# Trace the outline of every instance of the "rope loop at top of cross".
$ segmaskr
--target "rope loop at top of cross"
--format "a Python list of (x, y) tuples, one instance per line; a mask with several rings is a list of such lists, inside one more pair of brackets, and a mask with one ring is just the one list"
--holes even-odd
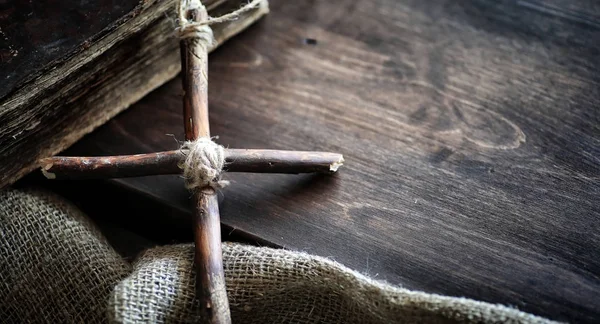
[[(191, 38), (203, 41), (205, 47), (211, 45), (214, 40), (210, 25), (220, 23), (237, 19), (241, 15), (257, 7), (266, 3), (264, 0), (252, 0), (245, 5), (234, 11), (218, 17), (210, 17), (207, 13), (206, 8), (200, 0), (181, 0), (178, 4), (178, 9), (177, 7), (179, 27), (176, 28), (176, 34), (181, 39), (187, 39)], [(187, 16), (188, 10), (197, 10), (206, 15), (208, 19), (197, 21), (190, 21)]]

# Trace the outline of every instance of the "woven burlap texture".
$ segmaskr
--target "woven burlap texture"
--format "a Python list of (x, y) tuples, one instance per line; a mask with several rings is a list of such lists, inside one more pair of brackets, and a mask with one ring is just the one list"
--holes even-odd
[[(8, 189), (0, 194), (0, 218), (2, 262), (2, 283), (0, 318), (21, 322), (92, 323), (106, 321), (118, 323), (191, 323), (198, 321), (194, 291), (193, 245), (188, 244), (157, 247), (144, 251), (130, 267), (112, 248), (88, 219), (74, 206), (52, 194), (36, 190), (18, 190)], [(441, 296), (407, 290), (371, 279), (330, 260), (306, 254), (284, 250), (229, 243), (223, 245), (224, 262), (233, 323), (552, 323), (545, 319), (510, 308), (466, 299)]]
[(108, 243), (90, 220), (77, 208), (57, 195), (45, 191), (34, 189), (18, 190), (8, 189), (0, 192), (0, 323), (95, 323), (103, 321), (106, 317), (106, 307), (110, 293), (118, 282), (131, 272), (131, 267)]
[[(224, 262), (228, 294), (234, 323), (508, 323), (550, 323), (544, 319), (510, 308), (466, 299), (441, 296), (407, 290), (373, 280), (330, 260), (307, 254), (283, 250), (228, 243), (223, 245)], [(110, 303), (111, 319), (116, 322), (127, 323), (139, 321), (148, 323), (183, 322), (197, 322), (194, 299), (193, 278), (193, 245), (174, 245), (149, 249), (136, 261), (133, 273), (116, 287)]]

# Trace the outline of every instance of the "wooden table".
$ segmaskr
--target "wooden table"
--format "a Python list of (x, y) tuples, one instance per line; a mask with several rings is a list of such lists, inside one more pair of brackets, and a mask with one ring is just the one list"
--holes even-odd
[[(326, 256), (376, 278), (414, 289), (505, 304), (556, 320), (591, 323), (600, 321), (600, 34), (600, 5), (591, 1), (457, 1), (387, 0), (295, 1), (271, 0), (271, 15), (211, 54), (209, 95), (212, 132), (221, 144), (237, 148), (268, 148), (343, 152), (347, 162), (335, 177), (313, 176), (229, 174), (232, 185), (224, 189), (221, 210), (224, 228), (269, 244)], [(180, 81), (171, 81), (70, 149), (65, 155), (107, 155), (151, 152), (178, 148), (175, 139), (183, 140)], [(167, 222), (175, 226), (189, 221), (188, 193), (177, 175), (109, 181), (103, 202), (142, 197), (167, 211), (160, 226), (147, 220), (145, 213), (128, 218), (169, 236)]]

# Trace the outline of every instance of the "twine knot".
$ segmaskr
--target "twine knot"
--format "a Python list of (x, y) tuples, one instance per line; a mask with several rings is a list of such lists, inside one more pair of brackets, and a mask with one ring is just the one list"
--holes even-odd
[[(199, 17), (208, 17), (206, 9), (202, 3), (198, 0), (183, 0), (179, 3), (178, 12), (179, 27), (177, 27), (175, 31), (178, 38), (183, 39), (195, 39), (205, 46), (211, 45), (215, 42), (213, 32), (208, 23), (208, 20), (196, 21), (188, 19), (187, 12), (190, 10), (196, 10)], [(198, 17), (194, 18), (198, 20)]]
[(183, 27), (177, 27), (176, 32), (177, 36), (181, 39), (192, 39), (197, 42), (205, 48), (205, 51), (209, 47), (214, 45), (215, 41), (212, 29), (207, 25), (198, 25), (190, 23), (186, 23)]
[(217, 189), (227, 186), (230, 182), (221, 179), (221, 175), (225, 162), (225, 150), (223, 146), (216, 143), (211, 139), (207, 137), (201, 137), (194, 141), (185, 141), (181, 148), (189, 150), (186, 157), (179, 165), (183, 170), (183, 175), (186, 187), (191, 190), (203, 188), (208, 186)]
[[(213, 33), (210, 25), (238, 19), (240, 15), (253, 9), (259, 6), (267, 6), (267, 0), (253, 0), (240, 8), (230, 13), (215, 18), (208, 16), (207, 11), (205, 7), (200, 0), (180, 0), (178, 3), (178, 15), (179, 27), (176, 28), (175, 32), (180, 39), (193, 39), (206, 48), (210, 46), (214, 45), (215, 41)], [(196, 10), (199, 17), (207, 17), (198, 21), (188, 19), (187, 14), (191, 10)]]

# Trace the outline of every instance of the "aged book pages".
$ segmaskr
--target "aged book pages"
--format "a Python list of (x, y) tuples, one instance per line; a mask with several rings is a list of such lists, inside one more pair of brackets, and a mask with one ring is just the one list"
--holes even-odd
[[(8, 90), (3, 85), (0, 103), (0, 188), (12, 183), (37, 167), (39, 159), (57, 154), (156, 88), (177, 75), (180, 70), (179, 40), (174, 36), (175, 20), (175, 1), (150, 0), (140, 3), (123, 18), (105, 29), (91, 41), (85, 41), (63, 57), (53, 60), (50, 65), (38, 67), (44, 71), (35, 77), (35, 71), (29, 71), (33, 76), (20, 83), (15, 82), (14, 87)], [(268, 7), (267, 2), (262, 6), (244, 15), (239, 19), (212, 26), (217, 43), (211, 51), (268, 13)], [(217, 16), (241, 6), (242, 0), (206, 0), (210, 16)]]

